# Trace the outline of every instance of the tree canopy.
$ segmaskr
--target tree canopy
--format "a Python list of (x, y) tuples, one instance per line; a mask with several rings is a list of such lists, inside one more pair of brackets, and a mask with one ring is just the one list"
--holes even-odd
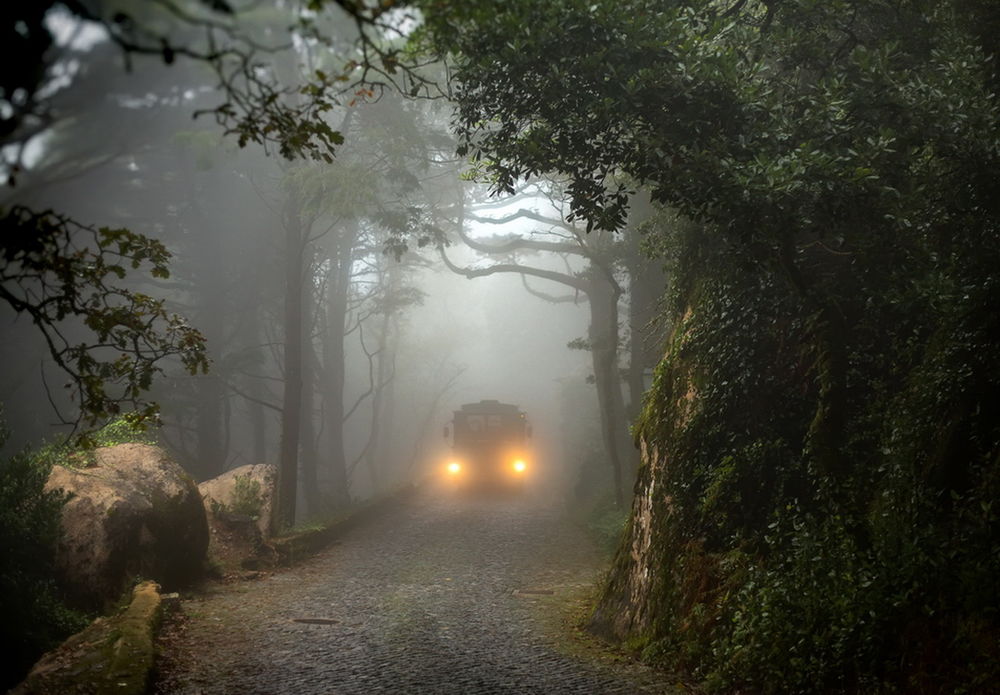
[[(593, 624), (711, 682), (762, 691), (895, 687), (952, 690), (990, 681), (990, 658), (973, 645), (996, 634), (997, 598), (983, 593), (983, 579), (998, 574), (996, 495), (1000, 449), (996, 407), (1000, 375), (994, 355), (999, 344), (1000, 216), (997, 60), (988, 28), (997, 26), (998, 9), (987, 2), (595, 2), (428, 3), (424, 41), (452, 61), (459, 147), (499, 193), (538, 173), (568, 177), (572, 213), (597, 230), (623, 227), (630, 191), (645, 190), (688, 221), (652, 232), (671, 263), (673, 336), (637, 429), (645, 452), (631, 525)], [(950, 663), (934, 672), (902, 635), (931, 640)]]
[[(258, 29), (269, 22), (224, 0), (192, 0), (126, 13), (78, 2), (13, 4), (2, 11), (9, 60), (0, 61), (0, 140), (8, 182), (16, 184), (29, 138), (51, 123), (52, 7), (94, 23), (128, 56), (188, 57), (211, 68), (221, 100), (207, 111), (239, 142), (329, 163), (346, 136), (329, 119), (339, 101), (374, 99), (384, 87), (425, 98), (447, 92), (454, 100), (453, 130), (475, 176), (503, 194), (540, 175), (565, 180), (570, 221), (611, 233), (625, 227), (634, 193), (647, 194), (663, 213), (652, 220), (647, 236), (669, 264), (671, 337), (635, 432), (644, 452), (630, 525), (592, 624), (711, 685), (753, 691), (976, 691), (997, 680), (998, 615), (1000, 452), (1000, 189), (999, 10), (992, 0), (729, 0), (422, 0), (376, 3), (314, 0), (278, 19), (301, 47), (329, 47), (346, 36), (349, 49), (303, 71)], [(72, 374), (86, 413), (99, 418), (141, 394), (164, 356), (179, 353), (191, 370), (205, 367), (200, 336), (156, 301), (112, 284), (131, 267), (166, 273), (166, 248), (130, 231), (95, 227), (21, 206), (3, 212), (4, 301), (42, 326), (54, 358)], [(370, 216), (372, 221), (429, 242), (436, 235), (427, 210), (403, 204)], [(54, 328), (74, 315), (98, 337), (93, 345), (75, 346)], [(104, 393), (104, 379), (121, 380), (121, 398)], [(443, 59), (447, 85), (425, 68)], [(294, 469), (297, 442), (286, 457)]]

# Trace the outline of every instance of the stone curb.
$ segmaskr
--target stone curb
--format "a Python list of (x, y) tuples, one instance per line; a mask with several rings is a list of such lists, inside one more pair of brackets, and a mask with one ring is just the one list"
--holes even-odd
[(342, 515), (325, 523), (321, 526), (282, 536), (272, 538), (266, 543), (275, 551), (278, 566), (290, 566), (322, 550), (346, 532), (377, 515), (392, 505), (409, 497), (421, 488), (420, 484), (409, 484), (377, 498), (362, 503), (346, 512)]
[(129, 605), (117, 614), (97, 618), (85, 629), (69, 638), (57, 648), (45, 654), (34, 666), (24, 681), (11, 691), (9, 695), (143, 695), (147, 690), (154, 661), (154, 641), (163, 613), (164, 601), (155, 582), (147, 581), (134, 587)]

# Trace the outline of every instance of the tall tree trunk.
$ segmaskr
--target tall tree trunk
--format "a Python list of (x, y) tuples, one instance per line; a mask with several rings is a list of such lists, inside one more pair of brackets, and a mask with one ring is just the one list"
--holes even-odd
[(247, 400), (246, 404), (248, 421), (251, 429), (252, 447), (252, 462), (257, 463), (264, 463), (268, 461), (267, 442), (267, 418), (263, 407), (259, 401), (263, 400), (266, 395), (261, 388), (259, 379), (252, 379), (247, 392), (257, 400)]
[(336, 239), (331, 259), (331, 277), (327, 283), (326, 312), (326, 323), (323, 342), (324, 387), (323, 392), (327, 434), (329, 443), (326, 449), (328, 455), (332, 486), (331, 499), (335, 507), (345, 506), (350, 500), (343, 436), (345, 411), (344, 404), (345, 366), (344, 334), (354, 245), (357, 233), (355, 227), (346, 228)]
[[(252, 463), (264, 463), (268, 461), (267, 438), (267, 418), (263, 403), (268, 400), (268, 393), (259, 374), (242, 380), (242, 385), (248, 397), (244, 399), (247, 422), (250, 430)], [(250, 282), (241, 293), (245, 302), (243, 311), (246, 317), (241, 323), (239, 338), (240, 350), (258, 353), (264, 340), (261, 333), (260, 309), (261, 305), (258, 282)], [(248, 360), (255, 368), (251, 371), (263, 371), (256, 360)], [(263, 272), (258, 266), (257, 271)]]
[(380, 420), (380, 433), (388, 434), (384, 445), (380, 441), (376, 462), (384, 482), (387, 472), (392, 471), (394, 462), (398, 467), (395, 457), (400, 453), (391, 446), (395, 440), (395, 423), (396, 399), (395, 395), (396, 379), (396, 360), (399, 336), (399, 313), (393, 313), (390, 322), (390, 341), (387, 346), (386, 363), (390, 366), (392, 376), (385, 386), (381, 397)]
[(619, 436), (624, 433), (624, 410), (617, 362), (618, 326), (618, 293), (598, 269), (592, 267), (590, 271), (590, 286), (588, 293), (591, 318), (589, 332), (592, 360), (597, 391), (601, 421), (602, 438), (611, 468), (616, 505), (621, 508), (625, 503), (622, 466), (619, 444)]
[[(628, 274), (629, 288), (630, 365), (627, 384), (629, 395), (627, 418), (630, 423), (634, 423), (639, 414), (645, 389), (644, 372), (658, 364), (662, 351), (662, 338), (654, 339), (650, 327), (651, 322), (655, 321), (657, 313), (657, 302), (663, 293), (666, 283), (664, 273), (659, 263), (651, 261), (643, 255), (640, 245), (640, 235), (638, 227), (651, 213), (648, 195), (633, 197), (629, 221), (629, 230), (625, 235), (626, 250), (625, 261)], [(664, 331), (657, 331), (658, 336)]]
[[(224, 400), (226, 396), (224, 382), (218, 374), (207, 374), (197, 378), (197, 438), (196, 453), (197, 461), (196, 478), (207, 479), (217, 476), (225, 471), (226, 454), (223, 442), (223, 418)], [(209, 344), (218, 346), (218, 341), (214, 341), (207, 329), (204, 333)], [(198, 325), (208, 326), (212, 322), (205, 322)]]
[[(381, 395), (380, 422), (379, 428), (380, 440), (376, 456), (373, 460), (378, 468), (380, 479), (384, 485), (386, 479), (393, 467), (395, 451), (391, 445), (394, 441), (396, 400), (395, 395), (395, 354), (396, 344), (392, 343), (390, 356), (386, 360), (392, 367), (393, 376), (385, 386)], [(397, 321), (393, 320), (394, 330), (398, 327)], [(381, 440), (383, 432), (386, 436), (384, 444)]]
[(379, 493), (382, 488), (382, 482), (379, 466), (379, 459), (381, 439), (381, 428), (383, 412), (383, 395), (386, 387), (387, 361), (389, 346), (390, 315), (388, 310), (383, 316), (377, 354), (375, 355), (376, 365), (372, 397), (372, 415), (369, 447), (366, 453), (366, 466), (368, 470), (373, 493)]
[[(224, 263), (220, 234), (203, 234), (194, 261), (194, 278), (199, 310), (192, 320), (201, 328), (214, 363), (211, 372), (197, 378), (195, 382), (196, 396), (196, 440), (194, 474), (197, 479), (208, 479), (224, 473), (227, 455), (223, 441), (223, 419), (224, 401), (227, 395), (224, 375), (220, 374), (223, 354), (225, 315), (225, 276), (222, 270)], [(196, 173), (190, 171), (189, 226), (195, 229), (206, 227), (207, 218), (200, 207)]]
[[(316, 383), (316, 357), (312, 341), (312, 328), (315, 309), (315, 296), (310, 282), (303, 290), (303, 310), (302, 343), (303, 356), (302, 367), (302, 411), (300, 437), (302, 488), (308, 516), (314, 516), (320, 513), (322, 503), (318, 482), (318, 456), (314, 422), (314, 395)], [(313, 266), (313, 253), (306, 253), (309, 257), (305, 264), (307, 269), (306, 277), (312, 278)]]
[(303, 313), (303, 237), (297, 191), (290, 185), (283, 212), (283, 221), (285, 229), (285, 287), (284, 310), (284, 388), (283, 393), (278, 485), (278, 511), (274, 521), (280, 528), (294, 525), (296, 517), (296, 503), (298, 484), (298, 456), (301, 425), (300, 420), (302, 400), (302, 362), (303, 358), (302, 339)]

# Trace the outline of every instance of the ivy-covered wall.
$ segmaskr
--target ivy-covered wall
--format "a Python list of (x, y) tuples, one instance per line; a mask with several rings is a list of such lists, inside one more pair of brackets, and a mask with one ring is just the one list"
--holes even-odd
[(644, 456), (631, 520), (592, 625), (711, 685), (741, 692), (984, 692), (998, 682), (1000, 535), (997, 510), (1000, 459), (1000, 73), (996, 42), (1000, 13), (996, 0), (757, 0), (746, 2), (631, 0), (485, 2), (427, 3), (428, 31), (439, 51), (455, 55), (458, 150), (473, 157), (500, 193), (540, 174), (565, 177), (570, 214), (596, 229), (622, 229), (631, 194), (640, 189), (682, 223), (653, 225), (646, 236), (670, 262), (672, 336), (636, 431)]
[[(971, 231), (947, 263), (929, 263), (921, 270), (905, 257), (937, 255), (917, 242), (875, 266), (854, 258), (849, 268), (878, 290), (839, 295), (840, 332), (832, 337), (824, 330), (821, 310), (780, 273), (748, 260), (702, 227), (691, 226), (674, 234), (673, 333), (636, 432), (644, 454), (630, 524), (591, 626), (596, 630), (624, 640), (649, 658), (684, 670), (710, 686), (753, 692), (813, 692), (822, 691), (981, 692), (1000, 677), (1000, 591), (1000, 528), (995, 500), (1000, 489), (1000, 360), (995, 348), (1000, 342), (1000, 260), (995, 239)], [(835, 401), (825, 389), (830, 369), (842, 370), (842, 385)], [(841, 419), (835, 440), (816, 431), (833, 417)], [(817, 258), (814, 266), (828, 272), (828, 262)], [(839, 363), (824, 352), (833, 349), (842, 355)]]

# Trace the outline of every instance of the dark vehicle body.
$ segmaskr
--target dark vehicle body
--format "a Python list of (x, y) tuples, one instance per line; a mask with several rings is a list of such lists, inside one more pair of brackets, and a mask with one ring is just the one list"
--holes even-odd
[[(456, 483), (466, 486), (477, 486), (495, 488), (518, 488), (530, 474), (528, 443), (531, 433), (531, 428), (525, 413), (515, 405), (502, 403), (496, 400), (484, 400), (477, 403), (466, 404), (454, 412), (451, 428), (452, 444), (452, 458), (447, 467), (448, 476)], [(445, 436), (449, 435), (449, 428), (445, 427)]]

